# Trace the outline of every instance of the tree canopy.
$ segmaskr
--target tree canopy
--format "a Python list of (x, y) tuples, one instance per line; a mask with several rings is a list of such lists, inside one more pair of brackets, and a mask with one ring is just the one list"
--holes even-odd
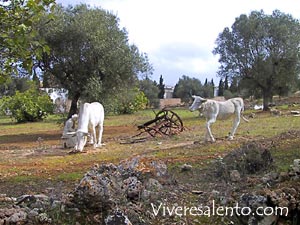
[(159, 105), (159, 99), (158, 97), (160, 92), (159, 87), (156, 81), (153, 81), (147, 77), (144, 79), (140, 80), (140, 89), (145, 95), (149, 101), (148, 104), (148, 106), (157, 108)]
[(216, 41), (216, 46), (212, 53), (220, 55), (219, 61), (221, 65), (218, 73), (220, 77), (225, 78), (227, 75), (231, 80), (235, 77), (238, 82), (242, 81), (247, 81), (249, 87), (255, 87), (260, 89), (262, 93), (264, 104), (264, 110), (268, 110), (268, 105), (274, 94), (278, 93), (280, 89), (289, 89), (295, 82), (298, 77), (299, 71), (299, 60), (300, 28), (299, 21), (286, 14), (276, 10), (271, 15), (267, 15), (262, 11), (252, 11), (249, 16), (243, 14), (237, 18), (231, 28), (226, 27), (219, 35)]
[(67, 89), (72, 100), (72, 105), (69, 114), (70, 117), (75, 112), (78, 99), (82, 98), (89, 101), (94, 100), (103, 101), (108, 95), (110, 99), (120, 94), (122, 90), (133, 88), (136, 83), (139, 74), (151, 73), (152, 68), (148, 61), (147, 55), (140, 53), (136, 46), (129, 44), (127, 31), (119, 26), (119, 19), (114, 15), (100, 8), (90, 8), (85, 5), (77, 5), (79, 6), (64, 8), (59, 5), (54, 12), (56, 19), (40, 30), (41, 35), (43, 36), (50, 48), (50, 54), (45, 54), (40, 64), (44, 70), (46, 75), (54, 77), (60, 86)]
[(176, 98), (181, 98), (182, 101), (186, 103), (188, 103), (191, 99), (191, 95), (201, 95), (202, 93), (202, 89), (203, 85), (202, 85), (200, 80), (196, 78), (191, 78), (185, 75), (183, 75), (179, 80), (175, 86), (173, 96)]
[(43, 41), (37, 38), (37, 31), (36, 26), (37, 24), (43, 16), (45, 12), (48, 12), (48, 21), (53, 16), (49, 12), (55, 5), (55, 0), (0, 0), (0, 29), (1, 27), (0, 36), (0, 83), (4, 83), (9, 78), (12, 73), (16, 74), (20, 68), (22, 68), (30, 72), (32, 68), (34, 60), (41, 57), (42, 53), (49, 50)]

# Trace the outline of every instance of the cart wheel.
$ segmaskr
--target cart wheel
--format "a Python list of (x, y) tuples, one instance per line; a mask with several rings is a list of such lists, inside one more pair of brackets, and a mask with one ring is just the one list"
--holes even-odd
[(180, 117), (174, 112), (170, 110), (163, 109), (156, 114), (156, 127), (158, 127), (160, 132), (165, 135), (172, 135), (177, 134), (183, 131), (184, 127), (183, 128), (183, 123)]

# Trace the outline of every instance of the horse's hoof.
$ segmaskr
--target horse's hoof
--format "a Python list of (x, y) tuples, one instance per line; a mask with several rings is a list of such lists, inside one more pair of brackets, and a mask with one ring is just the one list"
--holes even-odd
[(74, 149), (74, 150), (69, 151), (68, 154), (76, 154), (81, 153), (81, 151), (77, 150)]
[(213, 143), (217, 141), (213, 138), (214, 139), (205, 139), (206, 144), (208, 142), (209, 142)]

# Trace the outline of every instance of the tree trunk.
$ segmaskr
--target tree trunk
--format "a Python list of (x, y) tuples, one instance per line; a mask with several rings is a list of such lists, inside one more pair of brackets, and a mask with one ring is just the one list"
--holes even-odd
[(272, 100), (272, 93), (270, 89), (263, 89), (263, 111), (269, 111), (269, 104)]
[(77, 110), (77, 103), (79, 99), (80, 95), (81, 94), (77, 93), (73, 96), (70, 109), (68, 114), (68, 118), (67, 119), (71, 118), (71, 116), (77, 113), (78, 113)]

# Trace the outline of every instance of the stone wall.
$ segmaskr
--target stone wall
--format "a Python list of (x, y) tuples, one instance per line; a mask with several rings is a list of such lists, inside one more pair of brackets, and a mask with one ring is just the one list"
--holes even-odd
[(171, 98), (167, 99), (160, 99), (160, 103), (159, 105), (160, 109), (162, 109), (166, 107), (171, 107), (180, 106), (181, 104), (181, 99), (179, 98)]

